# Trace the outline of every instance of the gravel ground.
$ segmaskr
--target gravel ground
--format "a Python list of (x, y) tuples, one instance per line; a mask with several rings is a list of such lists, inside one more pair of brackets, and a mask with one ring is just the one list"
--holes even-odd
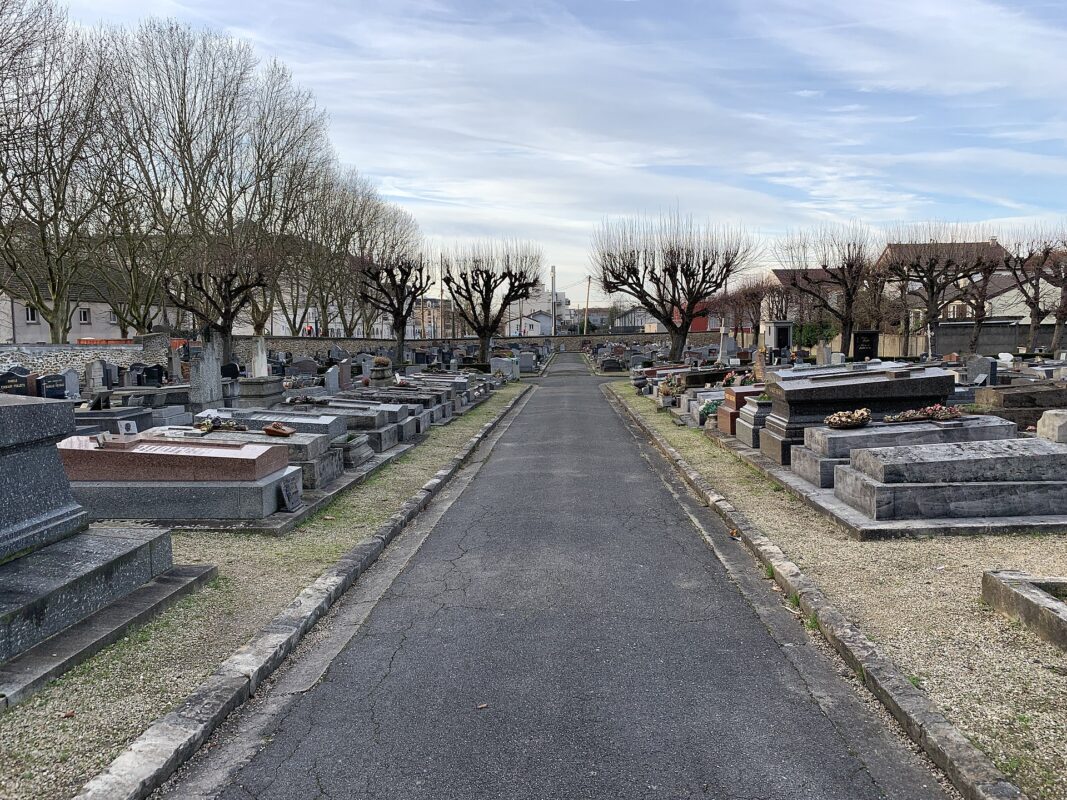
[(646, 419), (721, 493), (746, 514), (814, 580), (845, 614), (855, 621), (942, 709), (946, 716), (1034, 800), (1067, 800), (1067, 655), (981, 603), (981, 575), (984, 570), (1008, 568), (1044, 575), (1067, 576), (1067, 536), (1040, 535), (955, 537), (865, 542), (851, 540), (834, 525), (694, 429), (677, 427), (666, 413), (657, 413), (648, 398), (635, 396), (627, 381), (611, 385), (622, 400)]
[(145, 626), (73, 670), (22, 705), (0, 717), (0, 797), (4, 800), (54, 800), (71, 797), (154, 720), (173, 707), (338, 557), (379, 526), (457, 452), (521, 388), (515, 383), (495, 392), (487, 402), (447, 426), (432, 429), (430, 439), (347, 493), (288, 536), (275, 537), (209, 532), (174, 534), (174, 563), (216, 563), (219, 578)]

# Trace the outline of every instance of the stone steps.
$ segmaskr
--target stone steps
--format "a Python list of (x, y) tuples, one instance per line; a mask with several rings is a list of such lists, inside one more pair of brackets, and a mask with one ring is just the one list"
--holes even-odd
[(217, 571), (214, 565), (174, 566), (120, 598), (27, 650), (0, 666), (0, 708), (16, 706), (60, 675), (121, 638), (132, 628), (142, 625), (187, 595), (203, 586), (215, 577)]
[(91, 528), (0, 566), (0, 661), (5, 661), (117, 600), (172, 566), (170, 532), (157, 528)]

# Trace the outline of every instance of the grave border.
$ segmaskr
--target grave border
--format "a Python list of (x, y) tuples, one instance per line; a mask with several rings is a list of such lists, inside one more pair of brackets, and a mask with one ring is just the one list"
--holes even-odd
[(625, 422), (630, 421), (649, 439), (701, 501), (717, 514), (761, 564), (773, 571), (774, 579), (787, 595), (796, 597), (805, 616), (816, 621), (820, 632), (873, 695), (902, 726), (907, 734), (945, 774), (967, 800), (1026, 800), (1026, 795), (1016, 786), (946, 718), (926, 693), (912, 684), (903, 673), (860, 629), (835, 607), (812, 580), (742, 512), (721, 495), (658, 432), (653, 429), (605, 383), (600, 387), (609, 403)]
[(257, 689), (284, 661), (316, 623), (351, 586), (375, 563), (385, 549), (451, 480), (491, 432), (536, 388), (529, 384), (474, 434), (453, 458), (405, 502), (388, 521), (346, 553), (301, 592), (172, 711), (156, 720), (103, 770), (88, 781), (73, 800), (143, 800), (163, 784), (185, 761), (192, 757), (230, 713), (245, 703)]
[(1067, 652), (1067, 600), (1059, 599), (1050, 591), (1054, 585), (1067, 595), (1067, 577), (1039, 576), (1013, 570), (992, 570), (982, 573), (982, 600), (1002, 614), (1021, 623), (1042, 639)]

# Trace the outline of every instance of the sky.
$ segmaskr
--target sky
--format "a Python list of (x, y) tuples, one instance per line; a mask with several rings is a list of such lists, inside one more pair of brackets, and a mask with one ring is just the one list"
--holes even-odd
[(498, 236), (536, 240), (558, 272), (557, 285), (583, 305), (591, 233), (604, 218), (676, 210), (718, 223), (740, 224), (765, 239), (805, 226), (854, 220), (883, 225), (935, 219), (1011, 225), (1062, 220), (1067, 206), (1067, 94), (1063, 54), (1067, 52), (1067, 4), (1056, 2), (993, 3), (974, 0), (409, 0), (74, 0), (71, 16), (81, 23), (133, 23), (147, 15), (170, 17), (251, 40), (262, 55), (284, 60), (330, 114), (332, 139), (340, 158), (376, 181), (385, 196), (412, 211), (428, 238), (443, 241)]

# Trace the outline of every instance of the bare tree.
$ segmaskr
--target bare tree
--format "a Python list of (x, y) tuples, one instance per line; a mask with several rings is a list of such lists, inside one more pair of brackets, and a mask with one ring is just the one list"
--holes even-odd
[[(1041, 279), (1058, 291), (1050, 303), (1054, 326), (1050, 347), (1051, 351), (1055, 353), (1060, 347), (1067, 318), (1067, 236), (1062, 233), (1048, 240), (1054, 245), (1042, 249), (1037, 269)], [(1031, 337), (1030, 350), (1036, 343), (1036, 337)]]
[(104, 71), (98, 39), (88, 33), (64, 27), (16, 56), (29, 64), (0, 105), (0, 141), (4, 144), (0, 167), (0, 255), (7, 270), (9, 290), (34, 309), (49, 326), (52, 343), (66, 342), (83, 285), (81, 278), (94, 261), (95, 252), (103, 240), (97, 228), (105, 173), (101, 105)]
[(1028, 311), (1030, 320), (1028, 334), (1027, 349), (1031, 351), (1035, 348), (1041, 324), (1051, 311), (1051, 298), (1047, 283), (1044, 279), (1042, 266), (1052, 255), (1055, 250), (1053, 241), (1045, 231), (1019, 231), (1012, 235), (1012, 241), (1003, 256), (1003, 264)]
[(507, 241), (487, 241), (457, 248), (441, 256), (443, 280), (452, 300), (454, 311), (479, 338), (480, 363), (488, 362), (490, 340), (498, 331), (509, 306), (530, 297), (531, 291), (540, 284), (543, 256), (539, 247), (530, 243)]
[(940, 223), (926, 223), (892, 232), (890, 240), (878, 262), (877, 268), (886, 272), (892, 279), (906, 288), (907, 294), (917, 299), (924, 309), (931, 353), (937, 353), (937, 334), (942, 313), (949, 304), (959, 299), (958, 284), (968, 274), (974, 272), (987, 262), (1003, 261), (1006, 251), (995, 239), (991, 240), (969, 226)]
[(405, 253), (401, 252), (381, 263), (365, 264), (363, 272), (364, 277), (361, 295), (363, 302), (390, 318), (396, 344), (394, 364), (403, 364), (407, 325), (414, 311), (415, 304), (423, 298), (433, 284), (433, 268), (429, 259), (423, 254)]
[(963, 273), (963, 285), (960, 290), (959, 298), (968, 308), (972, 317), (972, 327), (968, 349), (968, 353), (977, 353), (977, 346), (983, 325), (987, 315), (991, 290), (995, 288), (993, 279), (1004, 271), (1003, 256), (998, 257), (994, 254), (985, 255), (979, 252), (970, 268)]
[(670, 359), (681, 360), (693, 320), (709, 314), (708, 301), (726, 286), (729, 279), (740, 273), (752, 263), (757, 253), (756, 245), (743, 230), (695, 222), (693, 218), (676, 214), (670, 214), (655, 218), (633, 218), (604, 222), (594, 236), (592, 259), (595, 279), (606, 294), (622, 293), (631, 296), (667, 329), (671, 339)]
[(859, 222), (841, 226), (828, 226), (809, 231), (790, 234), (775, 244), (774, 255), (783, 268), (789, 270), (787, 281), (796, 292), (811, 299), (816, 307), (834, 319), (840, 326), (842, 352), (847, 356), (850, 352), (858, 302), (873, 263), (873, 238), (868, 228)]

